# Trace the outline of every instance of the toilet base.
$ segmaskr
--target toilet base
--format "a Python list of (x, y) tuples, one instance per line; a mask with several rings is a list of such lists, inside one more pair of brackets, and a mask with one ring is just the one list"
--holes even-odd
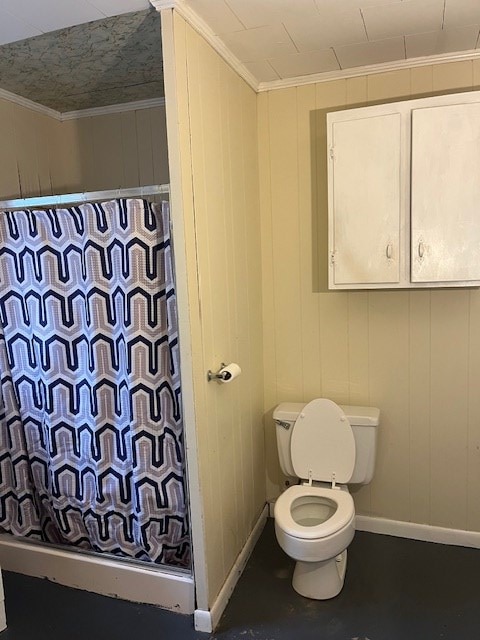
[(313, 599), (323, 600), (332, 598), (339, 594), (343, 587), (346, 569), (347, 553), (347, 549), (337, 557), (323, 562), (307, 562), (297, 561), (294, 572), (292, 584), (293, 588), (302, 596)]

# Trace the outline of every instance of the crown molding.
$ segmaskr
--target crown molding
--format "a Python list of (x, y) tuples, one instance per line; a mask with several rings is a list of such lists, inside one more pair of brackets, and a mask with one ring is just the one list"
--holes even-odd
[(414, 58), (358, 67), (343, 70), (300, 76), (267, 82), (259, 82), (257, 92), (262, 92), (310, 84), (313, 84), (368, 75), (390, 72), (404, 69), (471, 60), (480, 59), (480, 50), (476, 49), (461, 52), (449, 53), (423, 57)]
[(28, 99), (16, 94), (0, 88), (0, 99), (3, 99), (18, 105), (48, 116), (57, 120), (61, 120), (61, 116), (60, 112)]
[(170, 9), (177, 8), (178, 1), (176, 0), (150, 0), (150, 4), (159, 11), (163, 9)]
[(61, 113), (60, 116), (61, 121), (65, 121), (74, 119), (119, 113), (157, 107), (165, 107), (165, 98), (155, 98), (144, 100), (92, 108), (66, 112)]
[(60, 112), (6, 90), (0, 89), (0, 98), (42, 114), (61, 122), (86, 117), (91, 117), (125, 112), (165, 106), (165, 98), (156, 98), (126, 103), (66, 112)]
[(258, 92), (259, 83), (253, 75), (238, 59), (228, 48), (221, 39), (217, 37), (209, 25), (189, 6), (182, 0), (150, 0), (150, 3), (159, 11), (167, 9), (175, 9), (212, 47), (237, 74), (256, 92)]

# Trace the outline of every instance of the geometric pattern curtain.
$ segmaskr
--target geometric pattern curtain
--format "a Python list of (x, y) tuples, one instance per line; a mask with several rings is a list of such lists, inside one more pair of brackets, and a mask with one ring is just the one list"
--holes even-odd
[(172, 262), (168, 203), (157, 205), (138, 199), (120, 199), (54, 210), (30, 210), (0, 213), (0, 528), (12, 534), (160, 563), (188, 566), (191, 560), (186, 499), (176, 300)]

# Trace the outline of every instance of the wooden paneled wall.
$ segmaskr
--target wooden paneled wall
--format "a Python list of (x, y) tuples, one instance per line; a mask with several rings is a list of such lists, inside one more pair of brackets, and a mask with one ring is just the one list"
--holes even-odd
[(271, 411), (281, 401), (306, 401), (322, 395), (340, 403), (378, 406), (381, 411), (378, 459), (373, 482), (354, 494), (358, 513), (447, 527), (480, 531), (480, 290), (329, 292), (325, 290), (326, 260), (326, 137), (325, 112), (331, 110), (440, 92), (464, 91), (480, 86), (480, 61), (464, 61), (271, 91), (259, 95), (259, 140), (262, 231), (265, 391), (267, 450), (267, 495), (276, 497), (283, 481), (278, 465)]
[(100, 190), (156, 184), (164, 184), (169, 182), (165, 110), (162, 106), (148, 109), (77, 119), (63, 122), (61, 126), (61, 136), (59, 146), (65, 146), (73, 152), (67, 152), (60, 172), (59, 181), (63, 184), (68, 184), (69, 176), (78, 176), (80, 190)]
[(3, 147), (0, 156), (0, 199), (118, 188), (169, 183), (166, 132), (165, 108), (159, 107), (142, 110), (68, 120), (63, 122), (0, 98), (0, 139)]
[[(263, 415), (263, 392), (260, 217), (258, 191), (257, 120), (257, 96), (184, 19), (174, 12), (173, 19), (175, 78), (166, 83), (178, 105), (171, 118), (178, 127), (180, 182), (187, 269), (188, 309), (179, 308), (180, 319), (188, 312), (191, 331), (191, 348), (201, 509), (206, 566), (197, 567), (196, 576), (205, 571), (205, 589), (196, 605), (203, 609), (211, 606), (249, 535), (265, 503), (265, 481)], [(207, 369), (217, 370), (222, 362), (238, 362), (243, 370), (241, 376), (226, 386), (207, 381)], [(176, 183), (172, 178), (172, 198), (177, 196)], [(162, 15), (163, 27), (168, 22)]]
[(54, 182), (56, 159), (55, 151), (60, 123), (54, 119), (0, 98), (0, 139), (1, 143), (0, 162), (0, 199), (27, 197), (32, 195), (49, 194), (56, 190), (57, 186)]

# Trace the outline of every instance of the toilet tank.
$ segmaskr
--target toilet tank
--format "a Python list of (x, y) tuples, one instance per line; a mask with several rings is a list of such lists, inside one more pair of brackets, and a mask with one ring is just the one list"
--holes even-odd
[[(356, 454), (354, 470), (349, 484), (367, 484), (371, 481), (374, 471), (376, 454), (377, 432), (380, 414), (379, 409), (370, 407), (339, 405), (345, 414), (352, 428), (355, 441)], [(286, 476), (295, 477), (296, 475), (292, 464), (290, 452), (290, 442), (294, 423), (307, 403), (280, 403), (273, 412), (273, 416), (276, 426), (277, 445), (280, 465), (283, 472)]]
[(377, 429), (379, 422), (380, 412), (378, 408), (357, 406), (339, 405), (344, 412), (352, 428), (355, 441), (356, 454), (354, 470), (351, 478), (348, 484), (367, 484), (371, 482), (374, 473), (377, 445)]

